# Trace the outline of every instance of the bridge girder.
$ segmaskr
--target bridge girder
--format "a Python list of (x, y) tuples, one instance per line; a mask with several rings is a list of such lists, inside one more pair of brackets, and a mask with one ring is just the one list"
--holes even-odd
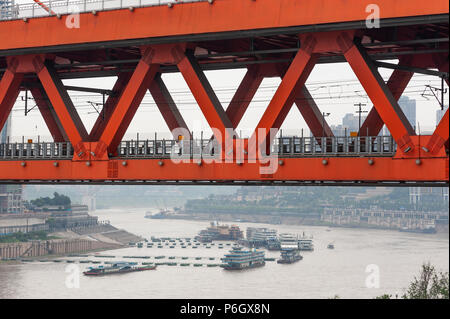
[[(298, 18), (287, 11), (268, 36), (246, 39), (238, 36), (224, 43), (212, 38), (202, 38), (198, 41), (180, 41), (181, 30), (166, 30), (164, 44), (150, 44), (141, 39), (121, 47), (142, 32), (130, 26), (127, 40), (123, 35), (101, 32), (82, 44), (86, 30), (72, 30), (78, 35), (70, 44), (59, 38), (59, 32), (48, 39), (45, 51), (57, 45), (52, 53), (42, 53), (43, 43), (32, 41), (18, 49), (20, 39), (10, 39), (0, 45), (0, 67), (4, 66), (0, 84), (0, 129), (4, 124), (21, 90), (29, 87), (31, 83), (41, 82), (30, 89), (34, 97), (45, 101), (37, 104), (55, 141), (69, 141), (74, 149), (74, 159), (62, 161), (56, 166), (47, 161), (0, 161), (0, 180), (166, 180), (209, 180), (214, 181), (235, 180), (290, 181), (294, 180), (347, 181), (427, 181), (448, 182), (448, 111), (432, 135), (418, 137), (397, 103), (412, 77), (412, 72), (396, 69), (386, 84), (381, 77), (373, 60), (385, 57), (397, 57), (401, 67), (436, 69), (448, 75), (448, 42), (441, 39), (448, 34), (448, 23), (426, 24), (427, 32), (420, 29), (420, 25), (398, 25), (397, 40), (388, 42), (390, 30), (351, 29), (339, 30), (343, 26), (336, 26), (332, 31), (291, 33), (284, 30)], [(274, 174), (263, 174), (257, 170), (268, 160), (261, 154), (266, 154), (271, 146), (270, 130), (279, 130), (294, 102), (315, 137), (332, 137), (333, 133), (305, 85), (306, 80), (316, 64), (325, 61), (347, 61), (374, 105), (359, 133), (360, 136), (376, 136), (385, 124), (399, 147), (394, 158), (379, 159), (367, 167), (367, 159), (347, 158), (281, 159), (282, 164)], [(117, 149), (145, 94), (149, 89), (170, 131), (179, 128), (184, 129), (183, 139), (191, 138), (188, 128), (161, 77), (161, 73), (180, 71), (200, 109), (222, 147), (223, 161), (231, 149), (224, 149), (227, 139), (231, 141), (232, 159), (236, 160), (239, 142), (243, 142), (245, 154), (242, 164), (218, 163), (203, 165), (196, 163), (176, 164), (147, 159), (128, 160), (126, 165), (120, 167)], [(62, 81), (66, 74), (87, 75), (108, 71), (119, 76), (91, 132), (87, 132)], [(239, 124), (262, 82), (265, 77), (281, 77), (281, 83), (267, 107), (251, 138), (242, 140), (234, 131)], [(204, 73), (207, 68), (232, 68), (234, 64), (248, 69), (227, 110), (222, 106)], [(402, 13), (396, 16), (382, 0), (380, 5), (387, 10), (384, 19), (420, 17), (418, 13), (448, 16), (448, 6), (441, 0), (425, 7), (422, 1), (417, 1), (417, 6), (396, 6)], [(361, 21), (361, 1), (355, 1), (356, 7), (344, 14), (328, 12), (322, 18), (314, 14), (314, 21), (335, 24)], [(170, 20), (166, 12), (169, 8), (140, 8), (137, 13), (126, 13), (121, 10), (100, 13), (98, 17), (83, 13), (81, 22), (91, 26), (92, 20), (101, 25), (108, 17), (134, 14), (134, 19), (140, 20), (142, 11), (164, 12), (163, 16)], [(242, 7), (260, 10), (274, 5), (272, 1), (263, 0), (250, 4), (240, 2)], [(29, 26), (18, 25), (21, 21), (0, 22), (0, 34), (10, 27), (29, 31)], [(85, 45), (97, 41), (112, 41), (105, 49), (86, 50)], [(223, 8), (233, 1), (218, 1), (213, 17), (225, 12)], [(208, 29), (218, 34), (228, 27), (217, 22)], [(207, 3), (195, 3), (182, 8), (205, 10)], [(45, 22), (52, 26), (53, 18), (31, 19), (30, 24)], [(204, 20), (196, 24), (194, 34), (201, 35), (200, 29), (207, 27)], [(251, 17), (246, 28), (256, 31), (256, 22)], [(286, 6), (304, 5), (290, 0), (283, 0)], [(115, 56), (116, 60), (102, 61), (102, 56)], [(433, 33), (435, 41), (418, 40), (425, 34), (433, 40)], [(34, 50), (34, 54), (16, 54)], [(158, 29), (149, 38), (156, 38)], [(243, 23), (228, 16), (235, 23)], [(250, 50), (242, 50), (250, 43)], [(64, 51), (64, 45), (73, 45)], [(147, 168), (152, 174), (143, 173)]]

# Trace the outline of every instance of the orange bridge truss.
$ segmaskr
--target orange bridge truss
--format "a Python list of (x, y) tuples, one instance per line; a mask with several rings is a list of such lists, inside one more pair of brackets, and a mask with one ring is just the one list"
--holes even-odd
[[(449, 64), (448, 56), (449, 6), (448, 1), (393, 0), (379, 0), (380, 27), (369, 28), (366, 23), (370, 1), (348, 0), (298, 1), (294, 0), (218, 0), (80, 13), (78, 29), (65, 26), (67, 15), (61, 15), (0, 21), (0, 129), (4, 125), (21, 91), (30, 91), (54, 140), (44, 145), (3, 145), (0, 149), (0, 183), (93, 183), (240, 184), (245, 185), (280, 184), (313, 185), (449, 185), (449, 113), (448, 109), (432, 135), (417, 135), (397, 102), (415, 73), (434, 75), (448, 82)], [(334, 135), (305, 84), (315, 64), (348, 62), (374, 106), (362, 124), (358, 137), (340, 139)], [(197, 153), (190, 132), (160, 74), (169, 72), (180, 72), (215, 135), (216, 147), (214, 152), (204, 150), (204, 145), (211, 145), (211, 138), (201, 142)], [(91, 132), (86, 130), (62, 80), (116, 76), (116, 81)], [(174, 141), (145, 141), (128, 144), (122, 139), (148, 89), (151, 93), (169, 129), (174, 132)], [(282, 81), (249, 140), (241, 138), (235, 131), (263, 80), (268, 77), (280, 77)], [(247, 72), (228, 107), (224, 109), (203, 71), (246, 68)], [(269, 134), (279, 130), (290, 110), (295, 104), (311, 131), (313, 138), (279, 138)], [(379, 67), (395, 69), (386, 83), (379, 74)], [(384, 124), (393, 136), (389, 143), (378, 136)], [(165, 148), (175, 150), (181, 160), (173, 161)], [(276, 161), (273, 171), (266, 169), (271, 161)], [(382, 60), (399, 60), (398, 64), (387, 63)]]

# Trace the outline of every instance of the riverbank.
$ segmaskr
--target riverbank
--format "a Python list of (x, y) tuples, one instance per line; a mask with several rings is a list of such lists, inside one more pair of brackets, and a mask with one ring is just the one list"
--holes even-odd
[[(12, 242), (0, 243), (0, 260), (12, 260), (22, 258), (47, 257), (63, 256), (74, 253), (82, 253), (116, 249), (122, 248), (127, 246), (129, 242), (134, 242), (142, 240), (142, 238), (108, 224), (101, 224), (90, 227), (80, 227), (68, 230), (62, 230), (58, 232), (46, 233), (45, 240), (13, 241)], [(22, 234), (19, 238), (26, 238)]]
[[(398, 228), (366, 223), (345, 223), (339, 224), (328, 221), (322, 220), (322, 216), (318, 214), (303, 215), (297, 216), (278, 215), (266, 214), (240, 214), (238, 215), (230, 213), (183, 213), (170, 214), (166, 215), (165, 219), (172, 219), (196, 221), (217, 221), (229, 223), (238, 223), (243, 222), (264, 224), (281, 225), (310, 226), (320, 226), (338, 228), (372, 229), (377, 230), (388, 230), (398, 232)], [(448, 224), (436, 224), (436, 231), (439, 233), (449, 234), (449, 229)]]
[(79, 253), (102, 249), (113, 249), (122, 248), (124, 245), (120, 245), (84, 239), (52, 239), (54, 240), (13, 243), (8, 243), (0, 244), (0, 259), (7, 260), (20, 258), (39, 257), (50, 255), (64, 255), (72, 253)]

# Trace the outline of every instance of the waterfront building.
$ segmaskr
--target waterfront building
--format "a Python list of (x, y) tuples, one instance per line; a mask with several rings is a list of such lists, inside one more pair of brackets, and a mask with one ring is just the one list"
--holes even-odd
[(15, 4), (14, 0), (0, 0), (0, 20), (5, 20), (9, 19), (18, 17), (18, 12), (17, 7)]
[(23, 187), (20, 185), (0, 185), (0, 214), (11, 214), (22, 213), (24, 209), (22, 197), (22, 193)]
[[(0, 185), (0, 214), (22, 213), (24, 209), (22, 197), (23, 187), (22, 185)], [(11, 134), (11, 116), (10, 114), (3, 128), (0, 133), (0, 144), (8, 143), (8, 139)], [(0, 0), (0, 7), (1, 5), (3, 0)]]
[(32, 217), (21, 215), (14, 217), (8, 216), (0, 216), (0, 236), (21, 232), (22, 233), (26, 233), (40, 231), (46, 231), (50, 228), (47, 223), (46, 225), (45, 218)]
[(399, 211), (375, 209), (356, 209), (334, 208), (325, 208), (321, 218), (322, 221), (335, 225), (354, 227), (376, 227), (390, 229), (400, 229), (405, 228), (415, 230), (423, 230), (434, 226), (439, 232), (438, 225), (448, 225), (448, 212), (432, 212), (410, 211)]

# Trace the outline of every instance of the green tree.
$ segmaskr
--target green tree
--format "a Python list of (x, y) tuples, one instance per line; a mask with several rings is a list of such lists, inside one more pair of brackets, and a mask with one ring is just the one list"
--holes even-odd
[(421, 271), (418, 277), (415, 277), (411, 283), (406, 293), (403, 297), (405, 299), (449, 299), (449, 273), (437, 272), (434, 266), (429, 263), (424, 263), (422, 267)]

